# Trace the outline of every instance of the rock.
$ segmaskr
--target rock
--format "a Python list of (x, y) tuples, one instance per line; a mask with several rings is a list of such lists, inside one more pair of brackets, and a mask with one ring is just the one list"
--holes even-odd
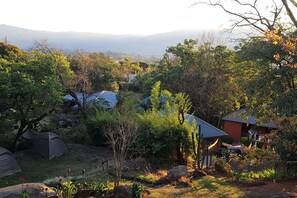
[(25, 184), (20, 184), (18, 185), (1, 188), (0, 189), (0, 197), (3, 198), (17, 198), (21, 197), (22, 192), (26, 192), (29, 196), (31, 198), (41, 198), (45, 197), (58, 198), (56, 192), (47, 186), (43, 184), (39, 183), (23, 183)]
[(131, 186), (123, 185), (118, 185), (120, 186), (116, 186), (114, 189), (114, 194), (116, 198), (132, 198), (132, 188)]
[(207, 175), (208, 174), (204, 172), (204, 171), (196, 169), (193, 173), (193, 177), (197, 179), (203, 177)]
[(187, 167), (183, 165), (178, 165), (180, 166), (176, 166), (169, 170), (168, 174), (168, 178), (171, 180), (177, 181), (175, 180), (177, 180), (183, 176), (187, 177), (188, 176), (191, 174), (189, 173)]
[(182, 177), (178, 179), (178, 185), (182, 187), (192, 187), (192, 183), (190, 178), (185, 176), (182, 176)]

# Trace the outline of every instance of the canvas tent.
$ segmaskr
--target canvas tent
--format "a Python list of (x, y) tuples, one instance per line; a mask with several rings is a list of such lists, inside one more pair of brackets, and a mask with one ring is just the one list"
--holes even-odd
[(19, 166), (17, 161), (13, 155), (10, 151), (4, 148), (0, 147), (0, 178), (2, 177), (11, 175), (21, 171), (21, 170), (20, 166)]
[(60, 137), (60, 136), (54, 133), (51, 132), (37, 133), (29, 130), (23, 134), (23, 137), (27, 139), (32, 140), (32, 145), (33, 143), (32, 149), (33, 151), (38, 153), (45, 158), (50, 160), (54, 158), (54, 157), (58, 157), (62, 155), (63, 153), (67, 151), (67, 149), (66, 145)]

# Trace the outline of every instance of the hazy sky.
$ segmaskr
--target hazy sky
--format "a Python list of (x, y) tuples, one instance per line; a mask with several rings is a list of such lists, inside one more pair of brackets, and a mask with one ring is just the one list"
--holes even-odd
[(37, 30), (63, 31), (93, 32), (119, 34), (151, 34), (186, 29), (196, 29), (209, 30), (221, 29), (229, 20), (229, 16), (219, 9), (213, 7), (209, 7), (205, 5), (190, 6), (199, 0), (5, 0), (1, 1), (0, 24), (4, 24)]

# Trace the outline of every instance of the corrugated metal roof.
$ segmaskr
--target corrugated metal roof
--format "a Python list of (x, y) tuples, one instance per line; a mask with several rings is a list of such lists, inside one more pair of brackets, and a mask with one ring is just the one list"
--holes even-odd
[(230, 121), (235, 122), (249, 124), (259, 126), (271, 128), (276, 128), (278, 127), (274, 124), (276, 123), (271, 122), (263, 124), (257, 124), (256, 119), (256, 118), (257, 117), (248, 115), (245, 117), (249, 118), (247, 120), (243, 118), (243, 116), (246, 112), (246, 110), (244, 109), (240, 109), (226, 115), (226, 116), (221, 119), (225, 121)]
[[(117, 103), (117, 93), (110, 91), (102, 91), (100, 92), (94, 93), (90, 95), (81, 93), (75, 93), (80, 103), (84, 102), (83, 101), (83, 97), (85, 97), (88, 104), (93, 103), (100, 100), (101, 99), (105, 100), (108, 104), (103, 104), (104, 107), (110, 109), (115, 107)], [(73, 100), (73, 98), (72, 96), (68, 94), (69, 95), (64, 96), (64, 100), (71, 101)]]
[(217, 138), (227, 136), (228, 134), (212, 125), (197, 117), (193, 115), (188, 114), (187, 113), (186, 118), (190, 124), (194, 121), (192, 120), (195, 119), (197, 124), (201, 125), (200, 126), (201, 132), (203, 136), (202, 137), (203, 139), (212, 138)]

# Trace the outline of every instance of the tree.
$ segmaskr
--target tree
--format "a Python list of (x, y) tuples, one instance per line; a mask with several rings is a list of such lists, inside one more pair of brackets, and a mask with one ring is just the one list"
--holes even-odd
[(234, 80), (233, 71), (235, 55), (234, 51), (230, 50), (225, 46), (218, 46), (214, 47), (209, 43), (205, 43), (199, 46), (197, 40), (185, 40), (183, 44), (180, 43), (175, 46), (169, 47), (159, 66), (157, 79), (162, 81), (164, 87), (174, 93), (183, 92), (188, 95), (192, 100), (193, 109), (196, 115), (201, 118), (216, 125), (219, 124), (221, 116), (239, 106), (240, 91), (238, 86)]
[[(127, 157), (129, 149), (130, 149), (135, 142), (137, 137), (137, 126), (136, 122), (129, 118), (124, 119), (119, 115), (120, 121), (119, 119), (116, 123), (107, 125), (105, 129), (104, 134), (107, 139), (110, 146), (113, 152), (113, 157), (115, 168), (116, 176), (119, 181), (122, 177), (122, 172), (124, 167), (124, 163)], [(118, 185), (118, 180), (117, 182)]]
[[(188, 157), (193, 154), (192, 141), (192, 134), (195, 130), (195, 124), (191, 125), (185, 120), (186, 114), (189, 110), (191, 105), (188, 97), (181, 93), (173, 95), (168, 91), (160, 89), (161, 83), (157, 82), (153, 87), (151, 91), (151, 109), (149, 109), (140, 116), (139, 137), (137, 147), (144, 155), (157, 164), (164, 163), (173, 163), (186, 164), (188, 161)], [(165, 103), (163, 98), (165, 98)]]
[(285, 161), (297, 161), (297, 130), (296, 132), (297, 124), (297, 117), (296, 115), (288, 118), (281, 118), (276, 120), (279, 129), (274, 132), (274, 143), (276, 148), (276, 152), (280, 155), (281, 159)]
[(63, 88), (58, 79), (57, 74), (57, 69), (55, 66), (55, 62), (52, 57), (41, 52), (32, 51), (28, 53), (24, 62), (8, 61), (1, 58), (0, 65), (0, 90), (1, 94), (0, 98), (2, 103), (0, 112), (9, 110), (13, 112), (11, 116), (19, 125), (18, 131), (13, 146), (15, 151), (19, 139), (26, 130), (33, 127), (46, 116), (52, 113), (55, 109), (62, 101), (61, 97), (63, 94)]
[(119, 185), (119, 181), (122, 177), (124, 165), (125, 160), (131, 155), (133, 154), (132, 149), (138, 137), (138, 124), (136, 119), (135, 100), (133, 96), (129, 95), (125, 95), (123, 101), (122, 105), (116, 109), (113, 110), (109, 113), (112, 118), (108, 123), (105, 123), (103, 127), (104, 135), (107, 139), (107, 143), (111, 148), (113, 152), (113, 159), (115, 167), (115, 171), (117, 180), (114, 184)]
[[(101, 53), (86, 53), (77, 51), (75, 55), (70, 58), (70, 67), (73, 72), (70, 85), (66, 86), (69, 94), (75, 99), (77, 106), (78, 104), (78, 109), (81, 113), (84, 119), (86, 119), (87, 115), (86, 111), (89, 106), (87, 103), (89, 96), (95, 92), (106, 90), (111, 90), (116, 91), (118, 90), (117, 86), (113, 72), (119, 65), (114, 61), (108, 57)], [(79, 100), (74, 92), (79, 92), (83, 94), (82, 102)]]
[[(297, 7), (297, 2), (294, 0), (286, 1), (288, 0), (281, 0), (281, 3), (277, 3), (275, 0), (266, 1), (261, 4), (261, 2), (257, 0), (250, 0), (246, 1), (242, 0), (232, 0), (228, 2), (224, 2), (224, 3), (219, 0), (212, 1), (212, 0), (202, 1), (195, 4), (195, 5), (200, 4), (207, 4), (207, 5), (220, 7), (223, 11), (229, 14), (234, 17), (232, 29), (236, 27), (243, 27), (247, 26), (252, 27), (264, 34), (267, 30), (271, 31), (276, 29), (280, 24), (285, 25), (287, 17), (284, 15), (284, 11), (283, 7), (285, 7), (286, 13), (290, 20), (293, 25), (297, 29), (297, 21), (294, 15), (294, 11)], [(281, 22), (282, 18), (284, 20)]]

